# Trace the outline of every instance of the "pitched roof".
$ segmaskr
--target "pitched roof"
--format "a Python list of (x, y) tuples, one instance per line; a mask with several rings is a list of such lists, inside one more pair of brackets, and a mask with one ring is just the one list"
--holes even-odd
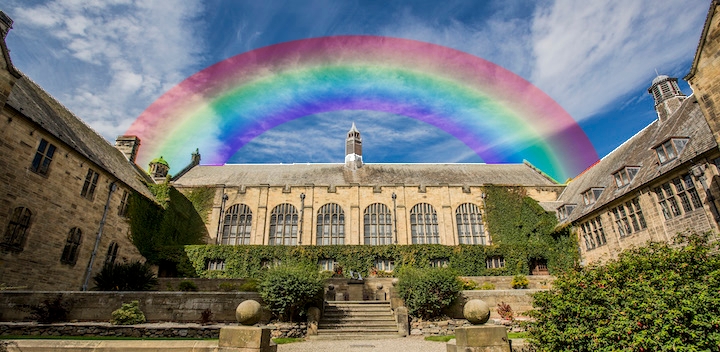
[(440, 184), (461, 185), (481, 185), (486, 184), (540, 186), (551, 186), (556, 184), (526, 164), (364, 164), (362, 168), (354, 170), (345, 167), (345, 164), (228, 164), (220, 166), (196, 166), (175, 181), (176, 185), (191, 186), (223, 184), (231, 186), (268, 184), (273, 185), (347, 185), (354, 183), (365, 185), (390, 185), (399, 184), (436, 185)]
[(100, 135), (61, 104), (25, 75), (24, 75), (15, 83), (6, 104), (17, 110), (51, 134), (88, 159), (132, 188), (151, 199), (155, 199), (152, 194), (139, 179), (135, 169), (125, 156)]
[[(557, 200), (564, 204), (574, 204), (578, 205), (566, 221), (574, 221), (626, 194), (630, 193), (692, 159), (696, 156), (718, 146), (693, 94), (692, 95), (683, 101), (679, 109), (669, 118), (662, 123), (656, 120), (635, 135), (603, 158), (599, 162), (569, 183), (567, 187)], [(674, 137), (690, 138), (688, 143), (678, 157), (673, 160), (660, 165), (654, 148), (668, 139)], [(640, 166), (639, 171), (629, 185), (618, 188), (613, 178), (613, 173), (626, 166)], [(595, 203), (588, 206), (584, 205), (581, 194), (587, 190), (596, 187), (605, 188)]]

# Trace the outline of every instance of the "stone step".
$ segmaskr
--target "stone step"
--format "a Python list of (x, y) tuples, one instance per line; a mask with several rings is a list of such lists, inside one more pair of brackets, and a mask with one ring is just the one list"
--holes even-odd
[(383, 301), (377, 300), (373, 301), (367, 300), (369, 301), (326, 301), (327, 304), (334, 305), (372, 305), (377, 304), (390, 305), (390, 301)]
[(355, 314), (392, 314), (392, 312), (388, 309), (383, 309), (361, 310), (338, 310), (326, 309), (324, 314), (328, 315), (332, 315)]
[(320, 323), (317, 329), (359, 329), (357, 330), (364, 329), (362, 330), (369, 329), (386, 329), (391, 330), (397, 332), (397, 326), (395, 323), (377, 324), (365, 324), (361, 323), (343, 324), (324, 324)]
[(394, 322), (395, 318), (391, 315), (386, 316), (368, 317), (323, 317), (320, 322), (384, 322), (386, 321), (390, 322)]
[(346, 327), (337, 327), (339, 328), (325, 329), (318, 329), (318, 334), (320, 335), (341, 333), (348, 334), (399, 334), (396, 327), (391, 328), (375, 327)]
[(391, 339), (402, 338), (404, 337), (396, 332), (392, 334), (380, 334), (376, 333), (372, 334), (347, 334), (343, 333), (331, 334), (318, 335), (308, 336), (307, 339), (312, 340), (368, 340)]

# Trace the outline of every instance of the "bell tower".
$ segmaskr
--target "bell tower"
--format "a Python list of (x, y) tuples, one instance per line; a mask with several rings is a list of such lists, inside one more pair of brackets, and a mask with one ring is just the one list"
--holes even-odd
[(362, 140), (359, 132), (353, 122), (351, 129), (348, 131), (346, 141), (346, 148), (345, 163), (346, 167), (353, 169), (357, 169), (361, 167), (363, 163), (362, 158)]
[(678, 79), (663, 75), (658, 75), (652, 82), (651, 86), (647, 91), (652, 94), (655, 101), (655, 108), (660, 122), (662, 122), (671, 116), (680, 106), (682, 102), (686, 97), (681, 91), (677, 83)]

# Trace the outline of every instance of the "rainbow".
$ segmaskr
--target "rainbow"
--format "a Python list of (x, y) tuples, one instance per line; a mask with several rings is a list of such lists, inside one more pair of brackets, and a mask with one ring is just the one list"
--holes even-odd
[(433, 44), (411, 40), (377, 36), (332, 36), (287, 42), (256, 49), (219, 62), (191, 76), (167, 92), (144, 111), (125, 133), (142, 139), (137, 161), (142, 165), (161, 155), (177, 170), (189, 162), (189, 154), (199, 147), (205, 164), (224, 164), (243, 146), (267, 130), (296, 118), (324, 112), (346, 110), (371, 110), (403, 115), (429, 123), (453, 135), (477, 153), (486, 163), (514, 163), (526, 160), (559, 181), (575, 176), (599, 159), (587, 136), (569, 114), (552, 99), (526, 80), (495, 64), (464, 52)]

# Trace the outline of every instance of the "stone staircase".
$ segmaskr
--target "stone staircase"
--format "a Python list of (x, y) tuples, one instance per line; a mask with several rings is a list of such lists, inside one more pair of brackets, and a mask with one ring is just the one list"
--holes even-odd
[(318, 335), (312, 337), (315, 339), (368, 339), (391, 338), (399, 337), (398, 328), (389, 301), (326, 301), (324, 313), (318, 324)]

